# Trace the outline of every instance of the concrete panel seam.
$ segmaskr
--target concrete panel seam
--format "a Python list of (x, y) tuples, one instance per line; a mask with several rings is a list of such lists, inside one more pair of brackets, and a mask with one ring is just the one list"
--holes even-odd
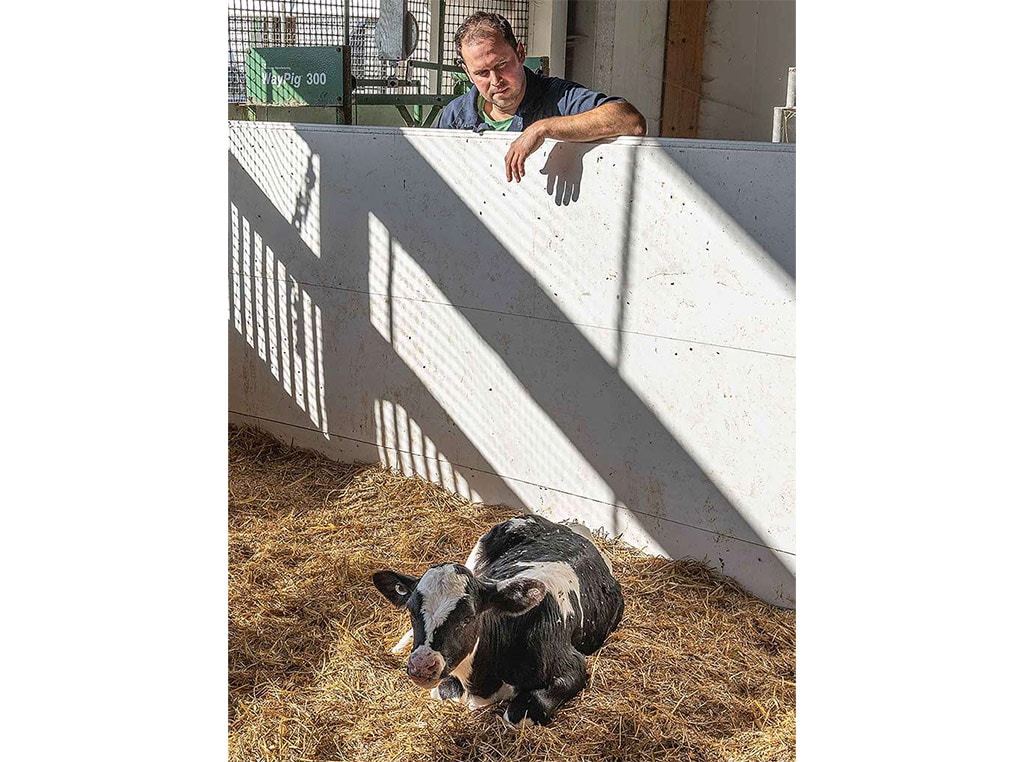
[[(412, 297), (390, 295), (385, 292), (379, 292), (320, 284), (295, 279), (296, 284), (306, 288), (338, 291), (375, 297), (387, 298), (397, 302), (406, 302), (426, 304), (468, 311), (472, 311), (509, 317), (540, 321), (606, 331), (622, 335), (639, 336), (742, 352), (788, 359), (796, 359), (794, 354), (767, 351), (745, 347), (707, 342), (689, 338), (644, 332), (546, 317), (497, 310)], [(279, 278), (274, 280), (282, 282)]]

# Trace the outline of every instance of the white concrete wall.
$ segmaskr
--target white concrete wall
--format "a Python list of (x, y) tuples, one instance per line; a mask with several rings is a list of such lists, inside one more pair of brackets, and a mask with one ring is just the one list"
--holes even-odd
[(527, 56), (549, 56), (548, 71), (551, 76), (565, 78), (566, 32), (566, 17), (568, 0), (531, 0), (529, 7), (529, 25), (527, 39)]
[(478, 500), (521, 506), (559, 519), (571, 516), (665, 556), (704, 558), (771, 603), (794, 603), (794, 150), (786, 145), (622, 138), (608, 144), (547, 144), (531, 158), (522, 184), (505, 182), (502, 162), (511, 134), (233, 122), (230, 126), (228, 266), (231, 419), (260, 425), (283, 439), (347, 461), (382, 461)]
[(795, 46), (796, 13), (794, 0), (715, 0), (709, 2), (702, 70), (703, 84), (698, 133), (702, 139), (770, 141), (772, 136), (773, 109), (786, 103), (788, 68), (796, 65)]
[(666, 23), (668, 7), (667, 0), (581, 0), (574, 5), (570, 31), (574, 35), (572, 65), (566, 76), (592, 89), (624, 97), (647, 118), (649, 136), (660, 136), (662, 81), (664, 66)]

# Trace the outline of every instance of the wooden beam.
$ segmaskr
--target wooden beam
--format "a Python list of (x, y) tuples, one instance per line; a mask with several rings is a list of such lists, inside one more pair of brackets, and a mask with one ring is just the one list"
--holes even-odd
[(669, 0), (663, 80), (661, 119), (661, 136), (696, 138), (698, 134), (702, 79), (702, 65), (708, 0)]

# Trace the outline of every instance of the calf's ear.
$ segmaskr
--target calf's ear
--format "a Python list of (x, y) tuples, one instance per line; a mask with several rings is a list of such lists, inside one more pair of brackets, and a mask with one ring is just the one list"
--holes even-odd
[(537, 606), (544, 598), (547, 592), (545, 584), (540, 580), (529, 578), (515, 578), (485, 587), (485, 598), (488, 606), (511, 615), (517, 615), (522, 614)]
[(406, 575), (389, 570), (375, 572), (372, 576), (374, 585), (382, 595), (396, 606), (404, 606), (418, 582), (417, 578)]

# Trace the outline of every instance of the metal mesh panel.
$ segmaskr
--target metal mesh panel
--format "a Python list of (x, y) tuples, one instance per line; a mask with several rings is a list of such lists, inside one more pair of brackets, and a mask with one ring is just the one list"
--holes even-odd
[[(502, 15), (509, 21), (518, 40), (527, 46), (529, 0), (453, 0), (445, 4), (443, 31), (443, 65), (456, 65), (456, 53), (454, 43), (454, 37), (458, 28), (467, 17), (477, 11), (493, 12)], [(452, 74), (446, 71), (442, 78), (442, 92), (448, 93), (452, 92), (453, 83)]]
[[(378, 58), (375, 30), (379, 15), (379, 0), (228, 0), (228, 98), (230, 102), (245, 102), (247, 98), (244, 66), (247, 53), (253, 47), (346, 45), (346, 8), (349, 14), (347, 44), (351, 45), (353, 73), (357, 79), (383, 79), (387, 74), (387, 65)], [(445, 3), (443, 29), (443, 65), (455, 65), (454, 34), (464, 19), (476, 10), (500, 13), (508, 19), (517, 37), (527, 45), (529, 0), (450, 0)], [(418, 39), (412, 60), (435, 62), (436, 55), (429, 45), (431, 27), (430, 0), (408, 0), (407, 7), (415, 17), (418, 25)], [(431, 92), (433, 78), (428, 70), (410, 66), (407, 78), (421, 82), (421, 89), (407, 88), (358, 87), (356, 93), (394, 93)], [(451, 93), (453, 85), (452, 74), (446, 71), (442, 77), (442, 93)]]
[[(318, 46), (346, 44), (346, 8), (349, 14), (347, 44), (351, 45), (353, 74), (358, 79), (383, 79), (387, 74), (387, 64), (379, 59), (374, 30), (379, 17), (379, 0), (228, 0), (228, 102), (246, 102), (247, 98), (244, 67), (246, 56), (252, 47)], [(415, 17), (418, 25), (418, 40), (411, 58), (422, 61), (432, 60), (429, 48), (430, 25), (429, 0), (408, 0), (407, 7)], [(409, 69), (408, 78), (421, 82), (421, 89), (412, 88), (357, 87), (355, 93), (401, 93), (429, 92), (428, 71)]]

